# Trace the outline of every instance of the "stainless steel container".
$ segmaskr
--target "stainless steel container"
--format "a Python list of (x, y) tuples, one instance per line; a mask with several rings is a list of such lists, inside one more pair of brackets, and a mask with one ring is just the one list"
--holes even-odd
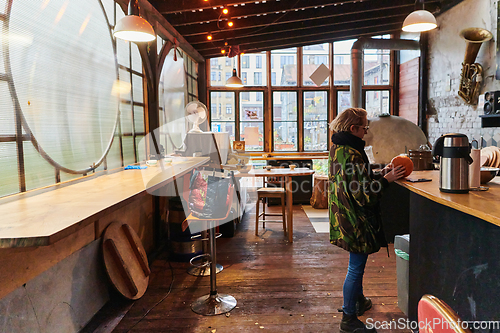
[(450, 133), (442, 136), (436, 140), (432, 153), (433, 156), (440, 156), (440, 189), (442, 192), (453, 193), (468, 193), (469, 189), (469, 166), (472, 162), (472, 158), (470, 156), (471, 148), (466, 135), (458, 133)]
[(433, 165), (433, 161), (432, 154), (430, 150), (409, 150), (408, 153), (409, 153), (409, 157), (412, 161), (414, 166), (413, 170), (415, 171), (428, 170), (433, 170), (434, 166)]

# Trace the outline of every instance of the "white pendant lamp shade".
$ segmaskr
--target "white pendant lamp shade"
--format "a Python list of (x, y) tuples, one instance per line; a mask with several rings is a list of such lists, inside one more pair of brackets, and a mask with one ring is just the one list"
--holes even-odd
[(233, 75), (227, 80), (225, 85), (226, 87), (239, 88), (243, 87), (243, 84), (241, 80), (237, 75), (236, 69), (233, 69)]
[(155, 40), (156, 36), (154, 31), (151, 25), (143, 18), (139, 16), (135, 15), (128, 15), (119, 20), (115, 27), (114, 32), (114, 36), (118, 38), (133, 42), (147, 42)]
[(416, 10), (407, 16), (403, 23), (403, 27), (402, 30), (406, 32), (419, 32), (428, 31), (433, 29), (437, 27), (437, 23), (435, 18), (433, 14), (428, 11), (424, 10)]
[(113, 34), (115, 38), (119, 38), (127, 41), (134, 42), (148, 42), (152, 41), (156, 39), (156, 35), (154, 30), (150, 23), (143, 18), (139, 16), (140, 11), (139, 4), (139, 0), (129, 0), (128, 7), (128, 15), (119, 20), (115, 26)]

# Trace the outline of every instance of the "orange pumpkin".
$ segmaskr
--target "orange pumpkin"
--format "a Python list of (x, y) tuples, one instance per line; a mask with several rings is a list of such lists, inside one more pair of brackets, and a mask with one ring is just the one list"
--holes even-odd
[(402, 177), (406, 177), (408, 176), (412, 173), (413, 169), (413, 163), (411, 159), (407, 156), (403, 155), (398, 155), (391, 160), (392, 165), (395, 167), (401, 165), (405, 167), (405, 173)]

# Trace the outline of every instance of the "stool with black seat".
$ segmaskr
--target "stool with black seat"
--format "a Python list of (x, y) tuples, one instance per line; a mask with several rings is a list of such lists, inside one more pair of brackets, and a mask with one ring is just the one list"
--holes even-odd
[[(222, 314), (231, 311), (236, 305), (237, 301), (232, 295), (220, 294), (217, 291), (216, 278), (217, 267), (216, 250), (216, 238), (218, 238), (216, 231), (216, 227), (226, 222), (230, 219), (231, 206), (233, 201), (234, 185), (232, 181), (234, 178), (232, 174), (228, 178), (220, 177), (216, 182), (211, 184), (216, 184), (216, 190), (211, 192), (207, 189), (207, 197), (211, 197), (211, 204), (214, 204), (213, 211), (215, 216), (206, 218), (202, 218), (195, 216), (192, 211), (183, 223), (183, 229), (191, 228), (196, 231), (203, 229), (207, 231), (210, 252), (208, 256), (210, 268), (210, 293), (199, 298), (191, 304), (191, 308), (195, 313), (208, 316)], [(220, 179), (227, 179), (222, 185)], [(221, 216), (220, 212), (225, 215)], [(225, 193), (226, 195), (220, 195)]]
[[(263, 222), (263, 227), (265, 230), (265, 222), (281, 222), (283, 225), (283, 229), (286, 233), (285, 203), (285, 193), (284, 181), (283, 177), (270, 176), (268, 177), (263, 177), (263, 187), (257, 190), (256, 214), (255, 235), (258, 236), (259, 222)], [(282, 213), (266, 213), (266, 202), (267, 201), (263, 200), (267, 198), (281, 198), (281, 203)], [(283, 220), (266, 220), (266, 216), (281, 216)], [(263, 205), (262, 209), (262, 213), (259, 214), (259, 206), (261, 199)], [(268, 184), (272, 184), (272, 186), (265, 187)], [(259, 218), (262, 217), (262, 220)]]

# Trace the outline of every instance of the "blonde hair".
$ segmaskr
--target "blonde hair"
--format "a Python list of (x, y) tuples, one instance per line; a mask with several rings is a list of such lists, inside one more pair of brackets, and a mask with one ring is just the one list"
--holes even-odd
[(367, 117), (367, 111), (362, 108), (348, 108), (338, 115), (330, 124), (330, 129), (335, 132), (350, 132), (350, 127), (353, 125), (363, 125), (363, 119)]

